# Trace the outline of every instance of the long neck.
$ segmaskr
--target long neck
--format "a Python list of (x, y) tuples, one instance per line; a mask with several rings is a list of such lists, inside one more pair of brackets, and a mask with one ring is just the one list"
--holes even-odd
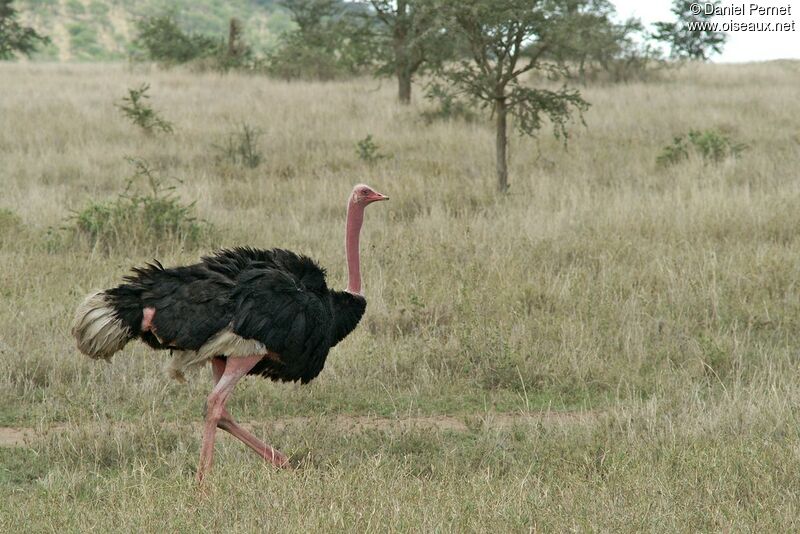
[(348, 269), (348, 285), (346, 291), (352, 294), (361, 294), (361, 281), (359, 251), (359, 236), (363, 221), (364, 209), (363, 205), (352, 203), (348, 203), (346, 226), (346, 235), (345, 244)]

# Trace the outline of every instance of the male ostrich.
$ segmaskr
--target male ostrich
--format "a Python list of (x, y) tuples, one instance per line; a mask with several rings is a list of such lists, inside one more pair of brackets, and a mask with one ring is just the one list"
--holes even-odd
[(309, 382), (320, 373), (330, 350), (356, 327), (366, 308), (366, 301), (362, 294), (359, 261), (359, 237), (365, 206), (389, 198), (360, 183), (355, 186), (348, 201), (345, 245), (349, 279), (347, 288), (344, 292), (328, 290), (325, 279), (325, 271), (309, 258), (283, 249), (261, 250), (246, 248), (223, 249), (193, 265), (165, 269), (158, 261), (134, 270), (121, 286), (89, 294), (76, 311), (72, 332), (79, 350), (90, 357), (108, 359), (136, 336), (154, 349), (170, 349), (173, 355), (170, 369), (173, 377), (182, 380), (185, 368), (211, 361), (214, 386), (208, 398), (197, 478), (200, 483), (211, 469), (216, 428), (223, 428), (277, 467), (288, 467), (288, 459), (237, 424), (226, 410), (225, 404), (237, 382), (246, 374), (255, 374), (275, 380)]

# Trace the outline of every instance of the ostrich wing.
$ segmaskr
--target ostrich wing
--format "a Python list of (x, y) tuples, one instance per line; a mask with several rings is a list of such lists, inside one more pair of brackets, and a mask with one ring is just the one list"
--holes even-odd
[(202, 258), (202, 262), (207, 268), (232, 280), (236, 280), (244, 273), (254, 269), (277, 269), (285, 272), (297, 280), (307, 289), (321, 293), (327, 291), (325, 279), (325, 271), (309, 258), (287, 250), (277, 248), (266, 250), (243, 247), (217, 250), (213, 255)]
[(255, 339), (264, 344), (277, 357), (264, 359), (254, 370), (271, 378), (286, 381), (301, 380), (304, 384), (317, 376), (322, 369), (329, 350), (332, 321), (330, 309), (325, 303), (327, 299), (304, 285), (298, 278), (283, 270), (270, 268), (258, 269), (253, 268), (241, 273), (232, 296), (235, 308), (231, 324), (233, 332), (244, 338)]
[(149, 344), (157, 348), (170, 347), (185, 350), (196, 350), (212, 336), (224, 328), (231, 320), (233, 309), (230, 296), (235, 286), (232, 282), (200, 265), (196, 265), (167, 269), (157, 263), (134, 269), (134, 274), (125, 278), (127, 283), (112, 290), (118, 311), (138, 332), (142, 317), (142, 308), (152, 308), (156, 310), (152, 322), (152, 331), (141, 332), (142, 338)]

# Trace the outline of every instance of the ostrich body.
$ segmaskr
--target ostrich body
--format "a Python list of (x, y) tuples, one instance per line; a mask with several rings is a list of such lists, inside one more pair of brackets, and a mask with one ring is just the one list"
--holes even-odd
[(325, 271), (309, 258), (283, 249), (260, 250), (242, 247), (221, 250), (193, 265), (165, 269), (157, 260), (141, 268), (135, 268), (122, 285), (88, 295), (76, 312), (72, 331), (80, 351), (93, 358), (109, 359), (129, 341), (137, 337), (154, 349), (170, 349), (173, 355), (169, 370), (174, 378), (182, 380), (184, 369), (211, 361), (214, 386), (208, 400), (197, 478), (201, 482), (211, 468), (216, 428), (222, 428), (241, 440), (261, 457), (279, 467), (289, 467), (288, 459), (238, 425), (226, 410), (225, 404), (237, 382), (247, 374), (259, 375), (273, 380), (311, 382), (322, 370), (329, 351), (356, 327), (366, 308), (366, 301), (361, 292), (359, 237), (365, 207), (371, 203), (389, 198), (360, 183), (354, 189), (348, 200), (345, 243), (349, 282), (346, 291), (329, 290), (326, 284)]

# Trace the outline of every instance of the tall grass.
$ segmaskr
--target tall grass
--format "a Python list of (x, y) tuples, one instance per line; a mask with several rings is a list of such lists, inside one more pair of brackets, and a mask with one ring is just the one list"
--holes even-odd
[[(567, 151), (552, 138), (511, 139), (511, 194), (495, 196), (491, 125), (457, 120), (424, 124), (421, 105), (395, 106), (391, 89), (365, 80), (331, 83), (285, 83), (243, 76), (151, 71), (146, 75), (177, 132), (159, 139), (136, 135), (114, 107), (115, 98), (143, 77), (117, 66), (0, 65), (0, 112), (9, 127), (1, 129), (0, 209), (7, 210), (0, 236), (0, 417), (5, 425), (68, 426), (23, 449), (3, 450), (1, 522), (82, 529), (232, 528), (400, 530), (794, 530), (797, 507), (798, 400), (800, 202), (798, 133), (797, 64), (779, 63), (740, 66), (688, 66), (656, 83), (586, 88), (587, 127), (576, 126)], [(195, 428), (209, 384), (204, 374), (185, 386), (169, 383), (160, 370), (165, 359), (132, 344), (107, 367), (77, 356), (67, 333), (72, 309), (86, 291), (115, 284), (130, 266), (158, 257), (166, 266), (196, 260), (198, 252), (173, 239), (153, 249), (114, 247), (102, 255), (84, 245), (48, 247), (48, 232), (87, 203), (116, 197), (131, 154), (148, 160), (179, 180), (174, 194), (194, 204), (197, 216), (214, 224), (224, 245), (281, 246), (309, 254), (328, 269), (331, 287), (344, 286), (344, 202), (353, 183), (366, 182), (393, 199), (367, 210), (363, 240), (363, 270), (368, 307), (362, 326), (333, 352), (320, 378), (307, 388), (246, 380), (232, 397), (231, 410), (285, 450), (302, 467), (296, 473), (274, 473), (258, 464), (239, 443), (223, 442), (214, 477), (216, 499), (201, 500), (190, 483), (199, 444)], [(711, 165), (690, 157), (662, 170), (655, 161), (663, 147), (686, 131), (714, 129), (749, 147), (739, 156)], [(222, 173), (213, 147), (232, 123), (244, 121), (262, 133), (258, 143), (270, 154), (257, 168), (230, 165)], [(445, 413), (465, 418), (469, 430), (341, 429), (332, 415), (378, 415), (401, 418)], [(504, 430), (474, 422), (501, 412), (535, 414), (567, 410), (592, 416), (551, 418)], [(391, 158), (363, 162), (353, 149), (368, 131)], [(277, 428), (271, 423), (297, 414), (319, 419), (315, 424)]]

